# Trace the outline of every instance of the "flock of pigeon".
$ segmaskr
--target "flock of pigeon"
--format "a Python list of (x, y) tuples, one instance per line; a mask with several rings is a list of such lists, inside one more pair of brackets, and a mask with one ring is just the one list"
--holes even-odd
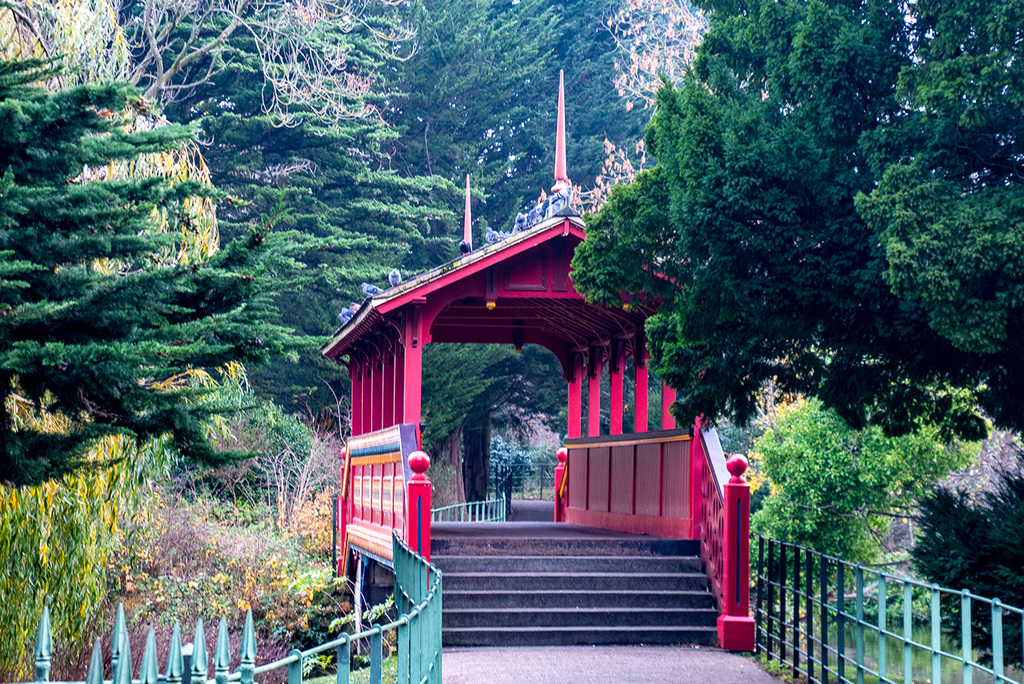
[[(572, 192), (570, 187), (565, 187), (538, 203), (526, 214), (519, 212), (516, 217), (513, 229), (509, 232), (496, 231), (488, 226), (486, 230), (486, 239), (489, 244), (493, 244), (505, 239), (514, 234), (531, 228), (540, 222), (558, 213), (569, 206)], [(348, 308), (339, 313), (339, 318), (342, 326), (348, 323), (360, 308), (359, 304), (352, 302)], [(362, 290), (366, 299), (375, 296), (385, 291), (370, 283), (362, 282)], [(401, 283), (401, 275), (397, 269), (392, 269), (388, 277), (391, 287), (395, 287)], [(472, 246), (467, 241), (463, 240), (458, 243), (461, 254), (467, 254), (472, 251)]]

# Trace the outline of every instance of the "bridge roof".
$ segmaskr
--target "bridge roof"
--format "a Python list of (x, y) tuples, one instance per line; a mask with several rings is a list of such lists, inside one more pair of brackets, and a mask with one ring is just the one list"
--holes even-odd
[(455, 260), (421, 274), (364, 301), (358, 311), (321, 350), (326, 357), (337, 358), (387, 332), (403, 313), (418, 307), (424, 317), (424, 342), (449, 342), (510, 343), (518, 347), (526, 343), (542, 344), (557, 354), (565, 365), (569, 351), (585, 351), (592, 345), (616, 339), (632, 339), (652, 311), (642, 306), (616, 310), (587, 303), (572, 285), (570, 263), (574, 249), (584, 239), (583, 220), (574, 213), (564, 212), (496, 243), (486, 245)]

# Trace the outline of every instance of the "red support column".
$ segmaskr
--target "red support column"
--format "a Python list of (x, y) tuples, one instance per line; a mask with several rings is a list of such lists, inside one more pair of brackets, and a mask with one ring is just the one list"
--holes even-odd
[(670, 388), (663, 382), (662, 385), (662, 398), (661, 402), (662, 418), (662, 424), (661, 429), (666, 430), (671, 430), (677, 427), (676, 423), (671, 413), (670, 408), (676, 397), (676, 391)]
[(363, 394), (361, 406), (362, 420), (362, 434), (368, 433), (373, 430), (371, 419), (373, 407), (373, 397), (372, 390), (374, 379), (375, 370), (373, 357), (367, 354), (363, 364), (363, 371), (362, 386)]
[(354, 354), (350, 358), (349, 370), (351, 389), (350, 422), (350, 435), (355, 436), (362, 434), (362, 365)]
[(710, 474), (705, 471), (707, 458), (704, 451), (703, 440), (701, 433), (701, 418), (697, 418), (694, 425), (690, 451), (690, 494), (691, 538), (700, 541), (702, 536), (704, 481)]
[(403, 369), (403, 399), (402, 422), (414, 424), (419, 431), (421, 418), (422, 354), (423, 339), (420, 308), (415, 306), (406, 316), (404, 336), (402, 340), (405, 350)]
[(396, 344), (400, 345), (396, 347), (395, 356), (395, 380), (392, 412), (396, 424), (404, 422), (403, 412), (405, 380), (405, 362), (404, 358), (405, 354), (404, 350), (397, 341)]
[(340, 496), (336, 499), (337, 543), (341, 545), (341, 550), (338, 554), (336, 572), (337, 576), (344, 576), (347, 566), (347, 559), (349, 548), (346, 542), (347, 521), (350, 517), (349, 512), (351, 508), (351, 486), (350, 465), (346, 447), (341, 447), (341, 453), (342, 465), (340, 473)]
[(395, 350), (392, 349), (385, 353), (384, 368), (384, 380), (382, 410), (383, 423), (381, 427), (390, 427), (398, 422), (395, 417), (395, 387), (396, 369)]
[(750, 495), (749, 486), (743, 477), (748, 465), (746, 458), (740, 455), (734, 455), (725, 463), (732, 477), (724, 486), (724, 522), (725, 530), (723, 542), (723, 601), (722, 612), (717, 621), (719, 644), (723, 649), (733, 651), (753, 651), (755, 643), (755, 624), (749, 613), (749, 543)]
[(565, 481), (565, 471), (567, 463), (567, 449), (561, 446), (556, 452), (556, 457), (558, 464), (555, 468), (554, 499), (555, 503), (554, 518), (555, 522), (565, 522), (565, 507), (568, 500), (567, 492), (563, 492), (563, 488), (567, 483)]
[(624, 341), (618, 340), (612, 340), (611, 347), (611, 354), (609, 376), (610, 374), (610, 435), (621, 435), (623, 431), (623, 372), (625, 363), (624, 356)]
[(407, 484), (406, 521), (406, 544), (414, 551), (429, 561), (430, 557), (431, 535), (431, 484), (425, 473), (430, 464), (429, 456), (420, 450), (409, 455), (408, 459), (409, 467), (414, 473)]
[(646, 360), (646, 351), (641, 346), (634, 356), (634, 366), (635, 376), (634, 380), (635, 396), (635, 419), (634, 432), (639, 433), (648, 432), (649, 373)]
[(568, 388), (568, 418), (567, 437), (571, 439), (582, 437), (582, 391), (584, 371), (583, 355), (573, 351), (572, 356), (572, 375), (569, 379)]
[(386, 377), (386, 365), (383, 351), (377, 351), (374, 361), (374, 373), (372, 415), (372, 429), (375, 431), (384, 428), (384, 408)]
[(604, 358), (603, 347), (590, 347), (590, 367), (588, 375), (588, 437), (600, 436), (600, 399), (601, 395), (600, 388), (603, 371)]

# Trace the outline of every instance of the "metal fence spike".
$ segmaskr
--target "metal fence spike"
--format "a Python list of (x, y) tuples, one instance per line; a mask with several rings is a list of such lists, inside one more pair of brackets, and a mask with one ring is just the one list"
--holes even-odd
[(156, 684), (159, 676), (156, 653), (155, 636), (153, 628), (151, 624), (147, 637), (142, 660), (139, 676), (142, 684)]
[(218, 635), (215, 650), (214, 659), (215, 677), (217, 684), (226, 684), (230, 665), (230, 655), (227, 623), (225, 615), (222, 615), (220, 621), (218, 629)]
[(127, 631), (122, 628), (121, 635), (120, 652), (117, 665), (114, 671), (112, 684), (132, 684), (132, 665), (130, 647)]
[(44, 606), (39, 625), (35, 649), (35, 673), (37, 682), (44, 682), (48, 681), (51, 667), (51, 660), (53, 649), (49, 615), (49, 608)]
[(254, 633), (254, 623), (251, 608), (246, 612), (246, 618), (241, 641), (240, 650), (240, 670), (241, 684), (252, 684), (254, 679), (254, 673), (256, 653), (256, 643)]
[(123, 604), (119, 603), (113, 632), (111, 642), (111, 660), (112, 670), (116, 672), (121, 652), (121, 646), (123, 639), (123, 634), (126, 632), (125, 619)]
[(184, 667), (179, 623), (176, 620), (173, 630), (168, 655), (165, 674), (167, 684), (181, 684)]
[(103, 661), (101, 641), (97, 636), (94, 643), (94, 648), (91, 657), (86, 679), (84, 684), (103, 684)]
[(192, 662), (190, 676), (192, 684), (205, 684), (208, 670), (208, 659), (202, 618), (197, 621), (193, 642)]

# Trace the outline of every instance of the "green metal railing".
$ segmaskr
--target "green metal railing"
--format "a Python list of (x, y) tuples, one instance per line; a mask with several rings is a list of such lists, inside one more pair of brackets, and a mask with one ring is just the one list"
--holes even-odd
[[(369, 641), (370, 683), (381, 684), (384, 634), (397, 630), (397, 681), (402, 684), (440, 684), (442, 680), (441, 630), (442, 580), (440, 571), (408, 547), (395, 531), (393, 538), (395, 580), (394, 586), (395, 602), (399, 617), (393, 622), (339, 638), (304, 651), (293, 650), (285, 658), (259, 666), (255, 666), (256, 646), (251, 609), (247, 612), (240, 648), (240, 663), (236, 672), (230, 672), (231, 662), (226, 617), (221, 617), (214, 656), (214, 678), (208, 679), (208, 658), (202, 620), (197, 621), (190, 669), (186, 674), (179, 625), (174, 627), (164, 676), (159, 675), (153, 628), (149, 631), (137, 679), (133, 679), (133, 670), (123, 607), (118, 608), (111, 654), (113, 679), (109, 684), (158, 684), (158, 680), (165, 680), (167, 684), (226, 684), (230, 682), (253, 684), (256, 676), (286, 667), (288, 684), (302, 684), (304, 660), (323, 653), (335, 651), (337, 662), (337, 684), (346, 684), (350, 681), (352, 645), (363, 640)], [(35, 682), (48, 682), (53, 651), (48, 609), (43, 610), (35, 651)], [(99, 640), (97, 638), (85, 681), (72, 684), (104, 684), (103, 675), (104, 664)]]
[(431, 509), (431, 522), (501, 522), (507, 519), (507, 503), (504, 497), (495, 499), (462, 503)]
[[(1024, 658), (1024, 644), (1016, 626), (1024, 627), (1024, 611), (989, 598), (897, 576), (830, 557), (804, 547), (763, 537), (758, 540), (756, 618), (756, 650), (811, 682), (885, 682), (910, 684), (923, 681), (974, 684), (1024, 681), (1021, 673), (1005, 667), (1006, 656), (1016, 649)], [(947, 625), (958, 625), (959, 640), (943, 634), (943, 619)]]

